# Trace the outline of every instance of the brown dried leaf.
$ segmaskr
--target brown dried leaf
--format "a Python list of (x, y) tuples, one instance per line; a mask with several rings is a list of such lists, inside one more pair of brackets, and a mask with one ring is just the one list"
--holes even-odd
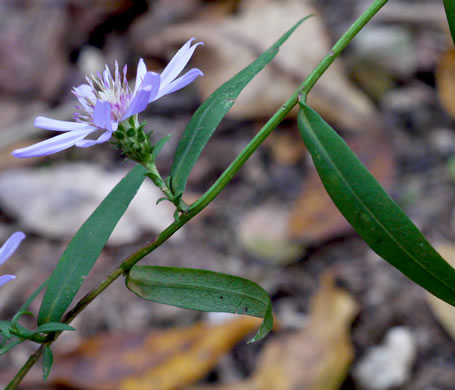
[[(243, 2), (239, 13), (216, 22), (201, 20), (169, 27), (160, 34), (144, 41), (144, 51), (151, 54), (162, 51), (171, 45), (178, 46), (190, 36), (194, 36), (205, 42), (205, 47), (197, 50), (191, 64), (200, 68), (206, 74), (196, 83), (204, 99), (219, 86), (251, 62), (299, 19), (310, 14), (317, 15), (317, 11), (310, 5), (309, 1), (295, 0), (252, 0)], [(325, 28), (319, 15), (306, 21), (282, 47), (274, 61), (260, 73), (242, 93), (229, 113), (232, 118), (261, 118), (270, 116), (287, 100), (313, 68), (330, 50), (330, 42)], [(341, 63), (338, 59), (316, 85), (309, 97), (309, 103), (329, 121), (333, 121), (349, 129), (366, 130), (376, 127), (379, 123), (375, 109), (365, 95), (351, 85), (345, 74)]]
[[(328, 195), (313, 166), (305, 181), (302, 193), (298, 198), (291, 213), (288, 226), (290, 238), (303, 240), (308, 243), (315, 243), (324, 241), (351, 229), (349, 224), (338, 210)], [(384, 136), (378, 132), (367, 136), (359, 135), (348, 140), (348, 144), (379, 182), (386, 188), (390, 188), (392, 184), (394, 175), (394, 162), (390, 147)]]
[(436, 73), (436, 79), (438, 92), (440, 100), (442, 105), (449, 114), (455, 119), (455, 49), (448, 49), (442, 56), (439, 63)]
[(322, 281), (322, 285), (319, 291), (312, 299), (309, 325), (301, 331), (269, 343), (261, 357), (258, 371), (253, 378), (257, 389), (289, 389), (327, 390), (339, 388), (346, 375), (354, 355), (349, 335), (349, 330), (351, 323), (357, 312), (357, 305), (349, 294), (335, 286), (332, 277), (326, 276)]
[(280, 164), (290, 166), (294, 165), (304, 157), (306, 152), (306, 148), (304, 142), (296, 132), (291, 132), (275, 131), (268, 137), (264, 143), (264, 146), (270, 150), (272, 158)]
[(342, 234), (350, 229), (349, 225), (345, 219), (333, 203), (327, 193), (314, 167), (313, 166), (306, 180), (301, 194), (298, 198), (291, 213), (288, 225), (289, 233), (291, 237), (300, 239), (308, 243), (315, 243), (324, 241), (334, 236)]
[(0, 58), (0, 89), (5, 93), (29, 98), (33, 96), (48, 98), (53, 98), (59, 89), (66, 75), (68, 62), (64, 48), (65, 28), (68, 22), (68, 17), (62, 4), (56, 4), (52, 7), (45, 7), (31, 3), (22, 10), (16, 10), (5, 8), (4, 14), (0, 13), (0, 52), (4, 53)]
[(156, 331), (141, 335), (113, 334), (105, 334), (88, 339), (74, 352), (61, 356), (55, 356), (55, 363), (48, 383), (52, 386), (61, 385), (79, 389), (106, 390), (167, 390), (180, 388), (192, 383), (205, 376), (215, 365), (220, 356), (229, 350), (249, 333), (257, 329), (262, 320), (256, 318), (243, 316), (216, 326), (198, 324), (190, 328)]
[(236, 10), (241, 0), (225, 0), (221, 1), (209, 2), (205, 7), (201, 9), (197, 17), (202, 20), (220, 21)]
[(265, 346), (258, 360), (258, 368), (251, 378), (243, 382), (222, 386), (202, 387), (206, 390), (291, 390), (295, 389), (314, 390), (332, 390), (339, 389), (347, 373), (354, 356), (354, 352), (349, 335), (350, 326), (358, 310), (357, 304), (349, 294), (336, 286), (331, 275), (327, 274), (322, 278), (321, 287), (312, 300), (310, 318), (307, 326), (302, 330), (271, 341)]

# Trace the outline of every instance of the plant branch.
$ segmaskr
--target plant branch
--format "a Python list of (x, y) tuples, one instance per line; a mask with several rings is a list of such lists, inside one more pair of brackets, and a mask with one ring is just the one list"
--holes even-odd
[(6, 390), (11, 390), (16, 389), (22, 380), (26, 375), (33, 365), (38, 361), (42, 354), (44, 349), (45, 344), (42, 344), (27, 360), (26, 362), (18, 372), (11, 382), (9, 383), (5, 389)]
[[(119, 277), (127, 272), (138, 262), (170, 238), (173, 234), (214, 200), (250, 157), (298, 102), (299, 96), (305, 101), (308, 94), (322, 75), (355, 36), (389, 0), (375, 0), (335, 44), (327, 55), (321, 61), (294, 93), (270, 119), (229, 166), (212, 186), (184, 213), (161, 233), (154, 242), (140, 249), (128, 257), (95, 288), (86, 295), (63, 317), (62, 322), (68, 324), (111, 284)], [(15, 377), (6, 388), (6, 390), (15, 390), (21, 381), (33, 365), (37, 362), (45, 347), (55, 341), (61, 332), (57, 332), (50, 337), (48, 342), (40, 346), (37, 350), (27, 361)]]
[(349, 43), (377, 12), (386, 4), (388, 0), (376, 0), (353, 24), (342, 36), (335, 44), (330, 51), (307, 77), (295, 92), (271, 118), (230, 165), (219, 178), (202, 197), (190, 206), (189, 212), (198, 212), (208, 205), (222, 190), (248, 159), (262, 143), (294, 107), (297, 104), (299, 95), (303, 95), (304, 101), (309, 92), (322, 75), (329, 67)]
[(389, 0), (375, 0), (338, 40), (329, 52), (307, 77), (300, 87), (301, 91), (300, 93), (302, 100), (306, 102), (307, 95), (319, 79), (323, 74), (353, 39), (360, 31)]

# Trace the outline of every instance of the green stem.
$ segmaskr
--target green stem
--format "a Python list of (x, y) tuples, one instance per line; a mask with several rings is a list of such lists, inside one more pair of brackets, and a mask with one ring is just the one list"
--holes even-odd
[[(26, 339), (40, 344), (46, 341), (46, 336), (43, 336), (39, 334), (35, 334)], [(21, 333), (18, 331), (14, 329), (10, 328), (10, 333), (18, 337), (21, 337)]]
[[(224, 188), (249, 158), (298, 102), (299, 95), (305, 101), (308, 94), (318, 80), (348, 44), (378, 11), (386, 4), (388, 0), (376, 0), (356, 21), (349, 29), (337, 42), (330, 51), (293, 94), (271, 118), (210, 188), (185, 212), (159, 235), (155, 241), (132, 254), (99, 285), (85, 296), (63, 317), (62, 322), (69, 323), (91, 302), (119, 277), (130, 269), (139, 261), (162, 244), (191, 219), (208, 205)], [(10, 384), (7, 386), (6, 390), (15, 390), (22, 379), (43, 353), (44, 343), (27, 361)], [(48, 343), (52, 343), (61, 333), (56, 333)]]
[(171, 200), (173, 199), (173, 195), (172, 193), (165, 183), (160, 174), (158, 170), (154, 161), (150, 160), (142, 164), (147, 170), (147, 175), (153, 182), (163, 193), (167, 198)]
[(141, 164), (147, 169), (147, 175), (160, 190), (162, 191), (166, 198), (176, 206), (178, 212), (184, 212), (188, 210), (188, 205), (180, 198), (182, 197), (175, 198), (173, 193), (168, 187), (165, 182), (162, 178), (156, 166), (155, 161), (149, 160)]
[(325, 56), (317, 66), (307, 77), (300, 87), (301, 89), (301, 97), (303, 101), (306, 101), (307, 95), (319, 79), (340, 54), (358, 33), (389, 0), (375, 0), (367, 9), (338, 40), (327, 55)]
[(33, 365), (38, 361), (42, 354), (44, 349), (45, 344), (42, 344), (28, 359), (26, 362), (13, 379), (7, 386), (4, 390), (15, 390), (22, 380), (26, 375)]
[(198, 212), (208, 205), (222, 190), (248, 159), (284, 118), (298, 102), (299, 95), (302, 95), (305, 102), (307, 95), (322, 75), (349, 43), (377, 12), (386, 4), (388, 0), (376, 0), (353, 24), (339, 40), (335, 44), (330, 51), (304, 81), (294, 93), (272, 117), (230, 165), (218, 179), (203, 196), (190, 206), (189, 212)]

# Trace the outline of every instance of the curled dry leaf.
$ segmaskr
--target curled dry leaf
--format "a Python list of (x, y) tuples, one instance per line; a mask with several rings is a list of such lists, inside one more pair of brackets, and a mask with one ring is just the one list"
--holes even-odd
[(189, 328), (158, 331), (152, 331), (147, 334), (136, 335), (126, 334), (105, 334), (88, 339), (74, 352), (61, 356), (55, 356), (55, 364), (48, 383), (53, 386), (68, 386), (72, 388), (99, 390), (165, 390), (178, 389), (192, 383), (205, 376), (215, 365), (220, 357), (251, 332), (257, 330), (261, 320), (257, 318), (243, 316), (216, 326), (197, 324)]
[[(151, 54), (162, 51), (167, 47), (179, 44), (190, 36), (194, 36), (205, 43), (205, 47), (198, 52), (192, 60), (192, 65), (199, 67), (206, 75), (196, 83), (204, 99), (219, 86), (251, 62), (271, 45), (280, 35), (301, 18), (310, 14), (316, 15), (305, 22), (283, 46), (274, 61), (260, 73), (242, 93), (229, 113), (231, 117), (246, 119), (264, 118), (273, 114), (292, 94), (304, 79), (330, 50), (331, 44), (321, 18), (307, 0), (250, 0), (242, 2), (239, 13), (218, 21), (196, 20), (185, 24), (173, 25), (143, 43), (145, 52)], [(328, 120), (336, 123), (348, 129), (359, 130), (367, 130), (380, 124), (375, 110), (369, 100), (348, 81), (339, 58), (323, 76), (309, 96), (309, 103)]]
[(301, 330), (268, 342), (259, 356), (257, 369), (250, 379), (243, 382), (227, 385), (197, 388), (201, 390), (291, 390), (295, 389), (316, 390), (332, 390), (339, 389), (346, 376), (354, 356), (354, 352), (349, 333), (350, 326), (358, 310), (357, 304), (347, 292), (335, 286), (333, 278), (329, 273), (323, 276), (320, 289), (312, 299), (310, 317), (307, 325)]
[(259, 369), (253, 380), (257, 389), (264, 389), (289, 390), (293, 389), (324, 390), (339, 389), (347, 373), (354, 356), (354, 353), (349, 334), (350, 325), (357, 312), (357, 305), (351, 296), (346, 292), (336, 287), (332, 277), (327, 275), (323, 278), (321, 287), (317, 294), (312, 298), (309, 324), (301, 331), (271, 342), (266, 347), (259, 361)]
[(443, 106), (448, 113), (455, 119), (455, 49), (448, 49), (442, 56), (438, 65), (436, 73), (436, 79), (438, 92), (440, 100)]

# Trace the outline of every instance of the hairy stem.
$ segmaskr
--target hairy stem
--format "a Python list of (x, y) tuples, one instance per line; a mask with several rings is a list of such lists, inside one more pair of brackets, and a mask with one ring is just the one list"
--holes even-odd
[[(270, 119), (210, 188), (185, 212), (159, 235), (155, 241), (132, 254), (117, 268), (96, 287), (85, 296), (63, 317), (62, 322), (69, 324), (91, 302), (119, 277), (127, 272), (139, 261), (169, 239), (172, 235), (210, 203), (224, 188), (251, 156), (298, 102), (299, 97), (305, 101), (308, 94), (319, 79), (349, 43), (379, 10), (386, 4), (388, 0), (375, 0), (336, 43), (329, 52), (309, 75), (294, 93)], [(15, 377), (6, 388), (6, 390), (15, 390), (31, 367), (37, 362), (43, 351), (44, 343), (27, 361)], [(61, 334), (57, 332), (48, 340), (47, 345), (52, 343)]]

